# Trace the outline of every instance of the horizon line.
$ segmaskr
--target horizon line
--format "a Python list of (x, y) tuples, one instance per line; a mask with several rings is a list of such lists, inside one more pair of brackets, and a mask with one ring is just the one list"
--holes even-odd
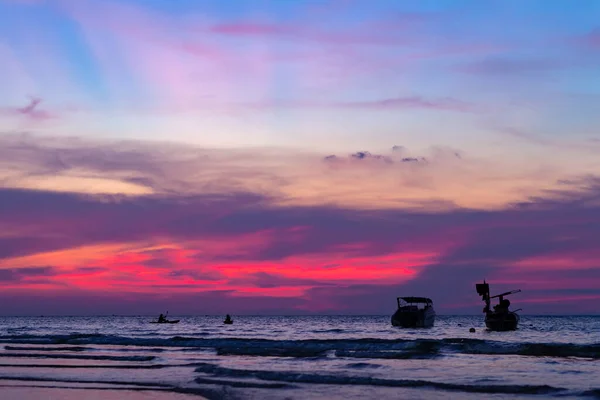
[[(240, 314), (228, 313), (232, 316), (245, 317), (390, 317), (390, 314)], [(157, 314), (105, 314), (73, 315), (0, 315), (0, 318), (21, 318), (25, 317), (30, 318), (71, 317), (155, 317)], [(530, 317), (600, 317), (600, 312), (593, 314), (523, 314), (519, 313), (519, 315), (524, 315)], [(171, 314), (180, 317), (221, 317), (228, 314)], [(436, 317), (478, 317), (482, 314), (436, 314)]]

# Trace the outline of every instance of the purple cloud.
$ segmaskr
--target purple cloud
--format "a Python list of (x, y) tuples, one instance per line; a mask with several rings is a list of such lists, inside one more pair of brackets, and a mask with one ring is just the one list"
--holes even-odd
[(4, 269), (0, 269), (0, 282), (7, 282), (14, 283), (29, 279), (30, 278), (35, 278), (52, 276), (57, 274), (56, 268), (51, 266), (45, 266), (43, 267), (30, 267), (22, 268)]
[[(593, 237), (600, 233), (600, 221), (594, 209), (586, 206), (599, 196), (598, 184), (591, 181), (585, 194), (569, 191), (550, 193), (551, 197), (534, 198), (530, 201), (502, 211), (480, 211), (457, 209), (435, 213), (422, 213), (406, 210), (349, 210), (333, 207), (273, 207), (269, 198), (247, 193), (239, 193), (226, 196), (146, 196), (107, 202), (104, 197), (4, 189), (0, 193), (0, 222), (9, 229), (18, 227), (28, 235), (4, 240), (0, 244), (4, 258), (47, 250), (73, 247), (86, 244), (143, 240), (154, 236), (187, 239), (226, 238), (266, 231), (283, 232), (279, 239), (276, 234), (265, 247), (258, 248), (252, 253), (226, 257), (265, 260), (278, 260), (295, 255), (317, 253), (328, 254), (341, 245), (358, 242), (369, 246), (347, 251), (356, 256), (380, 255), (417, 248), (437, 247), (440, 235), (447, 234), (468, 242), (469, 246), (461, 250), (457, 249), (449, 261), (461, 262), (488, 258), (498, 263), (546, 253), (548, 248), (564, 251), (579, 251), (593, 245)], [(299, 226), (307, 228), (307, 233), (290, 242), (283, 231)], [(560, 232), (547, 231), (548, 220), (561, 228)], [(54, 232), (54, 240), (42, 240), (48, 231)], [(579, 238), (575, 241), (559, 241), (563, 235)], [(460, 233), (463, 228), (470, 234)], [(37, 204), (44, 204), (43, 210)]]
[(40, 109), (39, 105), (42, 101), (42, 99), (36, 97), (32, 97), (27, 105), (23, 107), (10, 107), (0, 108), (0, 115), (15, 116), (21, 116), (26, 117), (32, 120), (39, 121), (50, 119), (55, 117), (54, 115), (44, 110)]
[[(424, 157), (409, 157), (393, 158), (399, 154), (405, 152), (405, 149), (395, 145), (392, 149), (392, 155), (388, 156), (380, 154), (374, 154), (368, 151), (358, 151), (349, 155), (348, 158), (353, 161), (371, 160), (382, 161), (387, 164), (393, 164), (395, 160), (402, 163), (426, 163), (427, 159)], [(342, 159), (335, 155), (329, 155), (323, 158), (324, 162), (335, 163), (342, 161)], [(456, 158), (461, 158), (458, 152), (453, 151)], [(437, 150), (438, 155), (445, 151)]]

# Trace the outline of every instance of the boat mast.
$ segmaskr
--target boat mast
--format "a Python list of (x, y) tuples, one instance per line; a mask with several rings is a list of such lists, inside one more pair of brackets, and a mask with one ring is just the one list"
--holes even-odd
[(490, 310), (490, 303), (489, 286), (484, 279), (483, 284), (476, 284), (476, 289), (478, 293), (482, 298), (485, 302), (486, 306), (483, 310), (484, 313), (488, 313)]

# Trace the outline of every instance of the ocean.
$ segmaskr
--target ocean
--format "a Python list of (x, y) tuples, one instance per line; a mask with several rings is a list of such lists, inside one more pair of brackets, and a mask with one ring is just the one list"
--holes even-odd
[(55, 399), (313, 399), (354, 399), (377, 398), (410, 399), (465, 399), (600, 398), (600, 316), (522, 316), (519, 330), (512, 332), (487, 332), (483, 323), (483, 316), (438, 316), (432, 329), (402, 329), (391, 326), (390, 316), (234, 316), (234, 325), (224, 325), (222, 316), (184, 316), (168, 315), (168, 319), (182, 319), (179, 324), (150, 324), (152, 317), (137, 316), (87, 317), (0, 317), (0, 398), (4, 400)]

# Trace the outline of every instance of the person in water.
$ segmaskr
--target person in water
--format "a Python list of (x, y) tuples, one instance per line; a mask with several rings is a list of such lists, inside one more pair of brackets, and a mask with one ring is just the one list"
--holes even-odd
[(227, 322), (231, 321), (231, 316), (228, 314), (227, 313), (225, 320)]
[(162, 314), (161, 313), (158, 319), (158, 322), (165, 322), (166, 320), (165, 316)]

